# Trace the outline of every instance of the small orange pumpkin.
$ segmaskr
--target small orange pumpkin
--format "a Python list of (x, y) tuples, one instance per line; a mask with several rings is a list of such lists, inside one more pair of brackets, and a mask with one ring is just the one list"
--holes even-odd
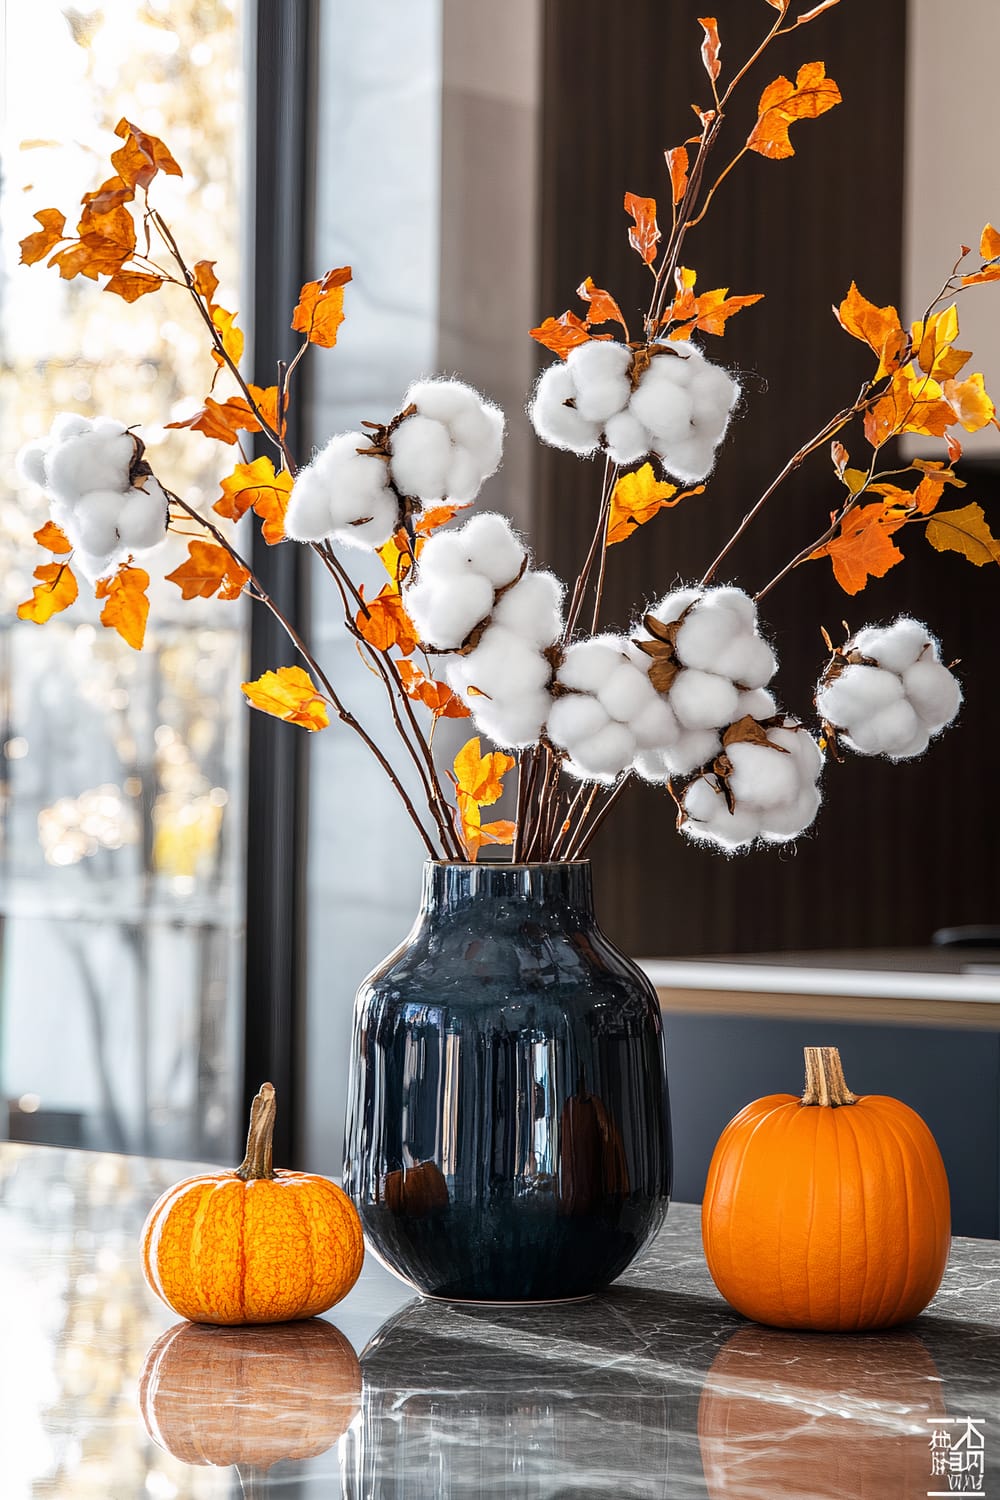
[(923, 1342), (914, 1333), (902, 1330), (847, 1339), (834, 1334), (792, 1332), (744, 1325), (721, 1348), (707, 1374), (699, 1402), (698, 1435), (707, 1491), (712, 1500), (809, 1495), (814, 1500), (912, 1500), (932, 1488), (929, 1443), (933, 1420), (947, 1418), (940, 1372)]
[(184, 1464), (225, 1467), (235, 1464), (265, 1471), (280, 1460), (298, 1461), (324, 1454), (342, 1435), (361, 1409), (362, 1372), (354, 1348), (337, 1328), (317, 1318), (302, 1322), (252, 1330), (178, 1324), (159, 1337), (148, 1351), (139, 1380), (139, 1409), (150, 1438)]
[(882, 1095), (856, 1096), (847, 1088), (836, 1048), (806, 1048), (806, 1088), (803, 1096), (771, 1095), (747, 1105), (723, 1130), (711, 1159), (702, 1209), (703, 1248), (715, 1285), (734, 1309), (761, 1323), (782, 1327), (842, 1331), (888, 1327), (915, 1317), (930, 1302), (942, 1280), (950, 1245), (950, 1204), (947, 1178), (940, 1152), (925, 1122), (905, 1103)]
[(265, 1082), (253, 1102), (245, 1160), (237, 1170), (213, 1172), (186, 1179), (162, 1195), (149, 1214), (142, 1233), (142, 1264), (147, 1283), (174, 1311), (193, 1322), (229, 1325), (281, 1322), (307, 1318), (328, 1309), (347, 1294), (360, 1273), (364, 1253), (362, 1231), (354, 1205), (336, 1185), (322, 1176), (272, 1169), (272, 1142), (276, 1104), (273, 1086)]

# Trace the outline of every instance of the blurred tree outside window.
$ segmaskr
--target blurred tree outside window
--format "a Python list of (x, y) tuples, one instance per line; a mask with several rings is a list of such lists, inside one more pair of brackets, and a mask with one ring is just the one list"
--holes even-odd
[(137, 423), (170, 487), (207, 512), (230, 454), (198, 434), (165, 431), (164, 423), (191, 412), (210, 385), (212, 368), (200, 323), (183, 293), (168, 291), (130, 306), (85, 278), (63, 283), (53, 269), (18, 267), (18, 240), (35, 227), (31, 211), (51, 204), (67, 212), (106, 175), (114, 125), (123, 115), (166, 141), (186, 175), (158, 182), (158, 203), (190, 260), (215, 259), (227, 307), (238, 307), (243, 256), (244, 0), (0, 1), (3, 89), (0, 147), (0, 762), (0, 1134), (87, 1147), (210, 1159), (229, 1157), (236, 1132), (242, 992), (244, 709), (239, 689), (248, 653), (245, 605), (183, 601), (162, 577), (187, 554), (184, 542), (169, 539), (152, 569), (150, 630), (141, 655), (100, 624), (92, 591), (43, 629), (15, 617), (42, 556), (31, 535), (45, 520), (44, 499), (15, 476), (14, 453), (64, 409)]

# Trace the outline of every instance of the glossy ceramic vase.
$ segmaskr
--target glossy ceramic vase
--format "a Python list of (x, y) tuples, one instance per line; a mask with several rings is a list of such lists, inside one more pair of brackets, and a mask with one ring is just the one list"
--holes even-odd
[(651, 982), (605, 938), (595, 923), (589, 863), (523, 865), (429, 863), (425, 868), (422, 907), (408, 939), (362, 984), (356, 1003), (343, 1184), (359, 1209), (369, 1247), (392, 1271), (425, 1295), (460, 1301), (521, 1302), (562, 1300), (593, 1295), (619, 1276), (662, 1222), (669, 1201), (672, 1161), (667, 1083), (659, 1005)]

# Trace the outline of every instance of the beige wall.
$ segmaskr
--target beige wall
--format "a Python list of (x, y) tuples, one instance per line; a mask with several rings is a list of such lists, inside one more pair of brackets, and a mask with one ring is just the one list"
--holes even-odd
[[(1000, 163), (996, 114), (996, 68), (1000, 45), (1000, 0), (910, 0), (904, 268), (905, 316), (916, 317), (945, 279), (964, 241), (978, 254), (979, 233), (987, 220), (1000, 225)], [(961, 331), (960, 346), (975, 351), (968, 369), (984, 372), (987, 389), (1000, 400), (1000, 284), (991, 284), (966, 290), (959, 300)], [(991, 427), (976, 435), (961, 434), (967, 455), (1000, 455), (1000, 432)], [(868, 170), (877, 162), (877, 143), (873, 144)], [(892, 87), (891, 69), (886, 67), (886, 87)]]

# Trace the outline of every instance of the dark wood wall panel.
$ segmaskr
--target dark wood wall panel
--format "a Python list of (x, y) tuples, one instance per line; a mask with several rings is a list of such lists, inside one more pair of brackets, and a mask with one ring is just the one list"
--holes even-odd
[[(937, 925), (998, 919), (1000, 877), (992, 849), (998, 820), (988, 773), (999, 720), (989, 646), (996, 618), (996, 583), (957, 557), (936, 555), (916, 530), (903, 539), (908, 561), (854, 600), (839, 591), (825, 562), (804, 567), (764, 602), (782, 663), (776, 689), (788, 710), (810, 714), (812, 684), (825, 655), (819, 634), (912, 610), (942, 636), (947, 654), (962, 657), (968, 702), (960, 723), (920, 761), (901, 766), (857, 758), (826, 774), (826, 803), (814, 834), (795, 849), (725, 859), (677, 837), (667, 794), (636, 786), (593, 846), (603, 925), (633, 952), (670, 953), (923, 943)], [(740, 315), (723, 340), (708, 340), (710, 355), (743, 372), (744, 402), (707, 494), (656, 520), (609, 556), (607, 623), (624, 628), (639, 603), (697, 575), (790, 454), (854, 393), (870, 370), (863, 347), (838, 329), (829, 309), (855, 277), (872, 300), (900, 302), (905, 0), (864, 7), (865, 45), (858, 47), (859, 0), (846, 1), (814, 24), (778, 41), (751, 79), (728, 139), (738, 146), (753, 117), (760, 89), (778, 73), (822, 57), (845, 95), (843, 107), (794, 128), (795, 158), (780, 163), (749, 157), (723, 186), (704, 226), (691, 233), (684, 258), (699, 273), (699, 286), (766, 293), (766, 301)], [(574, 289), (587, 273), (616, 293), (629, 313), (647, 303), (649, 276), (626, 243), (625, 188), (669, 202), (662, 152), (691, 132), (690, 101), (706, 102), (695, 5), (661, 0), (548, 0), (545, 11), (539, 316), (574, 304)], [(779, 495), (734, 556), (728, 577), (754, 591), (818, 532), (837, 495), (827, 461), (818, 456)], [(593, 522), (597, 467), (539, 446), (535, 479), (540, 551), (566, 578), (575, 573)], [(773, 15), (763, 0), (718, 0), (724, 64), (746, 55)], [(967, 498), (985, 498), (997, 481), (988, 473), (971, 475)]]

